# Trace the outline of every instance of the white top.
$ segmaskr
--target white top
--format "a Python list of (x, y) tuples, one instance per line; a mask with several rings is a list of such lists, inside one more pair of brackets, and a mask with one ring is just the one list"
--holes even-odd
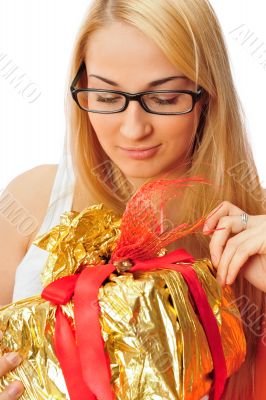
[[(39, 236), (47, 232), (60, 223), (60, 216), (66, 211), (70, 211), (72, 208), (74, 189), (75, 179), (71, 157), (64, 149), (63, 154), (59, 163), (55, 179), (50, 198), (48, 209), (42, 224), (36, 236)], [(50, 254), (46, 251), (32, 244), (25, 255), (21, 262), (18, 266), (16, 271), (14, 288), (12, 302), (41, 293), (42, 289), (40, 275)]]

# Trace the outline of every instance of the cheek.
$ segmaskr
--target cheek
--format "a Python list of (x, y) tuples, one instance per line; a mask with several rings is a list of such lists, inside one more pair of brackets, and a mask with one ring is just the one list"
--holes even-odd
[(107, 119), (105, 120), (104, 116), (98, 115), (95, 113), (94, 115), (90, 115), (89, 119), (92, 126), (100, 143), (104, 149), (105, 150), (106, 145), (111, 144), (112, 140), (113, 137), (114, 139), (114, 135), (112, 133), (112, 127), (110, 124), (110, 120)]
[(162, 140), (167, 141), (183, 143), (189, 144), (189, 143), (193, 138), (196, 131), (197, 125), (197, 117), (193, 114), (184, 114), (186, 115), (181, 115), (173, 118), (172, 122), (169, 116), (168, 120), (164, 122), (166, 123), (162, 123), (158, 129), (159, 132), (161, 132)]

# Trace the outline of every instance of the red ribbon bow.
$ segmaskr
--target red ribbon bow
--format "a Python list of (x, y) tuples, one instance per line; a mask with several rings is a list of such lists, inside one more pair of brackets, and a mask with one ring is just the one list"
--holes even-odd
[[(109, 358), (104, 349), (104, 342), (101, 335), (101, 327), (99, 319), (98, 291), (104, 281), (117, 267), (113, 264), (106, 264), (82, 269), (82, 273), (64, 277), (53, 282), (44, 289), (41, 296), (57, 306), (55, 328), (55, 351), (63, 372), (71, 400), (111, 400), (115, 399), (111, 384), (111, 376)], [(181, 273), (187, 284), (196, 306), (200, 317), (200, 321), (204, 329), (208, 342), (213, 361), (214, 371), (213, 389), (211, 395), (212, 400), (219, 400), (223, 392), (227, 376), (227, 370), (218, 325), (201, 284), (192, 266), (195, 260), (187, 251), (181, 248), (160, 257), (156, 257), (146, 260), (132, 259), (134, 265), (130, 268), (130, 273), (138, 270), (147, 271), (158, 269), (171, 269)], [(61, 305), (68, 303), (73, 297), (74, 311), (75, 333), (69, 320), (62, 312)], [(187, 262), (191, 265), (174, 264), (179, 262)]]

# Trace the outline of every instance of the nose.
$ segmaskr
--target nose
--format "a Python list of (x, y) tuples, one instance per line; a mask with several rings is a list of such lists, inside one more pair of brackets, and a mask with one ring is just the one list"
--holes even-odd
[(152, 114), (146, 112), (137, 101), (130, 101), (126, 110), (123, 111), (120, 115), (122, 119), (120, 129), (121, 134), (125, 137), (132, 140), (136, 140), (144, 138), (152, 133), (152, 129), (151, 118)]

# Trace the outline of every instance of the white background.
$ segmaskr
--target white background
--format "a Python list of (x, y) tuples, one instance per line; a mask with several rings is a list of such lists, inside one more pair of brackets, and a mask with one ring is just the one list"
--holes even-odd
[[(66, 85), (66, 77), (74, 39), (80, 23), (89, 4), (89, 0), (0, 0), (0, 170), (0, 189), (4, 188), (11, 179), (34, 166), (42, 164), (57, 163), (61, 155), (65, 131), (64, 100)], [(246, 115), (246, 121), (251, 142), (262, 185), (266, 188), (266, 170), (265, 153), (266, 137), (265, 108), (266, 72), (266, 47), (265, 2), (261, 0), (233, 0), (211, 0), (223, 28), (229, 53), (235, 81)], [(22, 91), (7, 79), (1, 71), (5, 64), (1, 59), (5, 56), (6, 63), (10, 60), (10, 66), (17, 67), (17, 72), (13, 75), (24, 74), (24, 81), (29, 83), (29, 88)], [(244, 33), (237, 35), (242, 24)], [(245, 41), (245, 33), (249, 39)]]

